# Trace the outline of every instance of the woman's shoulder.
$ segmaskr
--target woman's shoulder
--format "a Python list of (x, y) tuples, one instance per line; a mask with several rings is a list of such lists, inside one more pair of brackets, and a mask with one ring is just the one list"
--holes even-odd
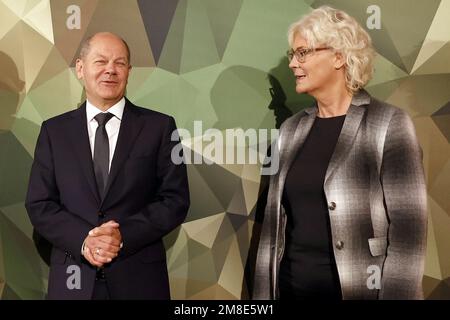
[(368, 115), (377, 116), (384, 116), (388, 115), (391, 117), (394, 115), (407, 115), (408, 113), (404, 110), (387, 102), (383, 101), (371, 96), (370, 99), (370, 103), (367, 108), (367, 111)]
[(400, 118), (410, 118), (409, 114), (403, 109), (387, 102), (382, 101), (372, 96), (371, 95), (370, 103), (367, 107), (367, 119), (373, 122), (390, 122), (393, 117)]
[(282, 132), (287, 131), (291, 131), (296, 128), (301, 118), (307, 116), (312, 112), (314, 111), (315, 107), (313, 106), (299, 111), (294, 114), (286, 119), (282, 124), (280, 128), (281, 133)]

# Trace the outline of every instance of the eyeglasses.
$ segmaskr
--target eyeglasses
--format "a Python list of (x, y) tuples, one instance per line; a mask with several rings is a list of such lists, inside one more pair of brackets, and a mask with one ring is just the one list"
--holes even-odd
[(327, 50), (332, 49), (329, 47), (324, 47), (320, 48), (298, 48), (297, 50), (289, 49), (287, 52), (287, 56), (290, 63), (294, 57), (294, 55), (298, 62), (303, 63), (305, 62), (306, 58), (306, 56), (317, 51)]

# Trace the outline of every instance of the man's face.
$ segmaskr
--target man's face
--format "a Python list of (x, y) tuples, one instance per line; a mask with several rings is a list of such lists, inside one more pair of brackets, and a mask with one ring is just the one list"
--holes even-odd
[(128, 60), (126, 47), (121, 39), (111, 34), (105, 33), (96, 35), (91, 39), (88, 52), (82, 59), (78, 59), (76, 65), (77, 76), (84, 81), (87, 99), (95, 106), (106, 110), (120, 100), (124, 95), (131, 67)]

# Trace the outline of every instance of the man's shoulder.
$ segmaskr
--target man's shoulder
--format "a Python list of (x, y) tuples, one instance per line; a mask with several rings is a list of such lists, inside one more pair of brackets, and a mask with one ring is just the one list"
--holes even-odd
[(174, 118), (167, 114), (145, 107), (135, 105), (127, 100), (126, 108), (129, 108), (130, 111), (139, 117), (140, 120), (147, 124), (145, 126), (150, 126), (154, 131), (159, 129), (164, 130), (168, 127), (176, 127)]
[(150, 108), (135, 105), (131, 103), (130, 103), (126, 105), (129, 108), (134, 112), (140, 116), (145, 118), (158, 120), (167, 121), (172, 118), (170, 115), (154, 110)]
[(65, 124), (67, 120), (71, 119), (74, 117), (81, 111), (80, 108), (76, 108), (78, 109), (71, 110), (61, 114), (52, 117), (48, 119), (43, 122), (43, 125), (52, 126), (56, 126), (63, 125)]

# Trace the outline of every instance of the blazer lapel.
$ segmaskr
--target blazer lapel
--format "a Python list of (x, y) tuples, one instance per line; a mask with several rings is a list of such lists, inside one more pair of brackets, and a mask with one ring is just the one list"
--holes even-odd
[(143, 122), (140, 118), (136, 108), (127, 98), (126, 102), (120, 128), (117, 142), (112, 161), (104, 196), (101, 203), (101, 207), (105, 203), (108, 193), (112, 186), (117, 175), (124, 164), (134, 144), (134, 142), (142, 129)]
[[(296, 127), (292, 128), (292, 130), (287, 130), (281, 134), (285, 135), (281, 138), (285, 141), (280, 147), (281, 151), (280, 160), (280, 173), (279, 180), (280, 186), (279, 190), (281, 194), (282, 189), (283, 191), (285, 178), (290, 167), (298, 152), (302, 146), (311, 129), (317, 114), (317, 109), (313, 107), (305, 110), (306, 116), (302, 116)], [(291, 137), (293, 133), (293, 137), (291, 140)], [(285, 155), (283, 158), (283, 153)]]
[(71, 123), (72, 128), (68, 131), (70, 135), (70, 139), (74, 148), (76, 156), (79, 158), (79, 162), (90, 189), (97, 203), (100, 203), (100, 197), (98, 193), (93, 166), (92, 155), (89, 139), (87, 127), (86, 110), (86, 103), (83, 103), (80, 108), (75, 111), (73, 120)]
[(353, 97), (352, 102), (349, 108), (340, 134), (333, 154), (330, 161), (325, 177), (324, 185), (325, 185), (336, 169), (345, 159), (346, 156), (348, 155), (359, 128), (366, 109), (360, 106), (370, 104), (370, 97), (366, 91), (362, 90)]

